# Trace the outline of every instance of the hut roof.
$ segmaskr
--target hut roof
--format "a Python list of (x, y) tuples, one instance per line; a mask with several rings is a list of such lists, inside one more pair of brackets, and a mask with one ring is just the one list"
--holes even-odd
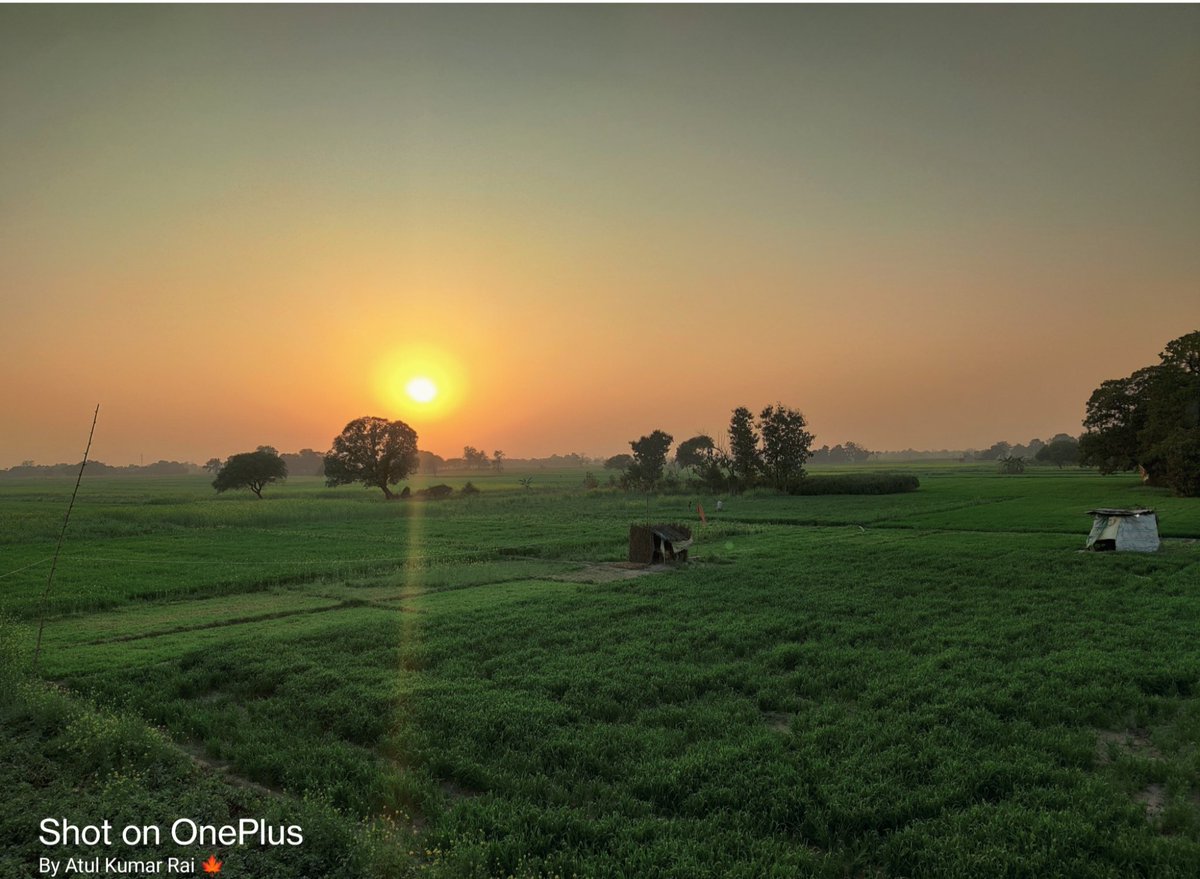
[(670, 525), (651, 525), (650, 527), (653, 532), (661, 538), (674, 544), (691, 540), (691, 531), (680, 526)]

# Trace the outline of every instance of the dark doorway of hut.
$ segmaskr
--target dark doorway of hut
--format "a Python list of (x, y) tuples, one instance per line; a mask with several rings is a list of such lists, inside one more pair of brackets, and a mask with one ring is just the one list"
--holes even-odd
[(651, 565), (669, 562), (682, 563), (686, 562), (688, 557), (688, 548), (692, 542), (692, 530), (686, 526), (675, 524), (635, 524), (630, 526), (628, 558), (629, 563)]

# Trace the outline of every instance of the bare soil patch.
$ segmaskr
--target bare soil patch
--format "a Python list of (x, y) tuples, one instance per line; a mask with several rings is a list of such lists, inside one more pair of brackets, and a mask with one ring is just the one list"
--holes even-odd
[(202, 746), (187, 742), (176, 742), (177, 746), (190, 757), (192, 761), (206, 770), (218, 773), (227, 781), (236, 786), (251, 790), (263, 795), (276, 797), (289, 796), (283, 789), (263, 785), (238, 774), (232, 770), (231, 766), (226, 762), (209, 757)]
[(1097, 734), (1097, 747), (1096, 752), (1097, 762), (1101, 765), (1106, 765), (1112, 762), (1112, 754), (1114, 750), (1118, 753), (1146, 759), (1158, 760), (1163, 758), (1161, 752), (1151, 743), (1148, 732), (1143, 729), (1129, 729), (1127, 730), (1100, 730)]
[(452, 779), (443, 779), (438, 782), (439, 787), (446, 796), (452, 800), (462, 800), (482, 796), (483, 792), (462, 784)]
[(785, 733), (790, 731), (792, 717), (788, 714), (779, 712), (767, 712), (761, 712), (764, 723), (770, 728), (778, 732)]
[(1148, 818), (1155, 818), (1164, 811), (1166, 800), (1166, 790), (1163, 784), (1152, 783), (1142, 791), (1135, 795), (1134, 799), (1144, 806)]
[(632, 579), (650, 574), (674, 570), (675, 566), (663, 564), (647, 565), (628, 562), (595, 563), (579, 570), (552, 575), (549, 579), (566, 582), (607, 583)]

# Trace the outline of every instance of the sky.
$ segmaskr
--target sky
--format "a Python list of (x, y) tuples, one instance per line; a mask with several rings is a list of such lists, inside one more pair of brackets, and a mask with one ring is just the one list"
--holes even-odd
[[(732, 408), (781, 402), (805, 412), (818, 445), (854, 440), (874, 449), (976, 448), (1079, 430), (1087, 397), (1099, 383), (1153, 363), (1166, 343), (1200, 325), (1200, 6), (0, 6), (0, 463), (79, 461), (95, 404), (102, 406), (91, 457), (113, 464), (222, 457), (262, 445), (325, 450), (347, 421), (366, 414), (406, 420), (423, 448), (453, 457), (467, 444), (520, 457), (569, 452), (611, 456), (658, 427), (680, 439), (724, 432)], [(403, 388), (416, 375), (434, 380), (440, 392), (430, 404), (408, 399)]]

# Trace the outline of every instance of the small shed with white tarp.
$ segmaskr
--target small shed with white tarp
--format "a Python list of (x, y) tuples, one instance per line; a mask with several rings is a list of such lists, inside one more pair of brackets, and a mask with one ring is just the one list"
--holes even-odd
[(1120, 551), (1153, 552), (1158, 550), (1160, 544), (1155, 511), (1150, 509), (1095, 509), (1087, 512), (1095, 518), (1086, 543), (1086, 548), (1095, 551)]

